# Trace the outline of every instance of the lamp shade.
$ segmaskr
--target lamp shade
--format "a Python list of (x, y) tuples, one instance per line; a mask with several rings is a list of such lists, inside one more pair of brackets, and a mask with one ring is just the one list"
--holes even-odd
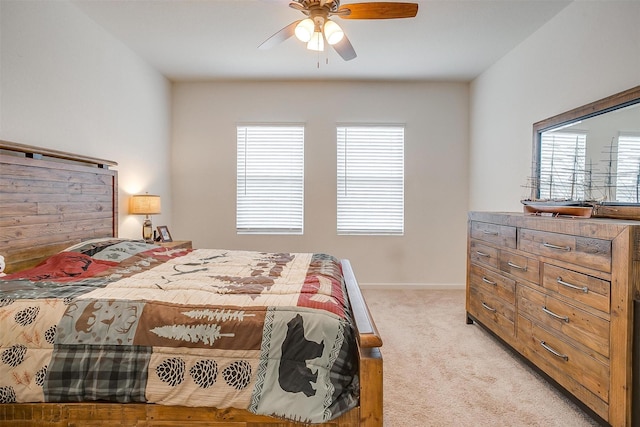
[(294, 32), (296, 36), (300, 41), (305, 42), (309, 41), (313, 35), (315, 29), (315, 25), (312, 19), (306, 18), (299, 23), (295, 28)]
[(338, 24), (331, 20), (327, 20), (324, 26), (324, 31), (325, 37), (330, 45), (334, 45), (342, 40), (344, 36), (344, 33)]
[(147, 215), (155, 215), (161, 213), (161, 201), (160, 196), (154, 195), (150, 195), (146, 194), (144, 195), (135, 195), (130, 198), (130, 202), (129, 211), (130, 214)]
[(308, 50), (319, 51), (324, 51), (324, 38), (321, 32), (317, 31), (315, 31), (312, 37), (307, 44), (307, 48)]

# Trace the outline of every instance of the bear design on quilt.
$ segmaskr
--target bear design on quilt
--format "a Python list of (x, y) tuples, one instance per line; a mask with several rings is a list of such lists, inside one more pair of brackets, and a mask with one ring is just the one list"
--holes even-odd
[(295, 393), (302, 392), (308, 397), (316, 395), (316, 391), (311, 385), (317, 381), (317, 372), (314, 373), (307, 365), (306, 361), (320, 357), (324, 350), (324, 345), (323, 340), (319, 343), (307, 340), (304, 333), (304, 324), (302, 316), (298, 314), (287, 324), (287, 334), (282, 344), (282, 354), (279, 369), (279, 376), (278, 380), (281, 388), (288, 392)]

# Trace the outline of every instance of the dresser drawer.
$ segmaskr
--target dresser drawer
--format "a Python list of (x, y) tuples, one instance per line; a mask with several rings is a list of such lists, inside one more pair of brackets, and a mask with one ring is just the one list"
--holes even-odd
[(470, 267), (470, 275), (469, 279), (471, 284), (484, 292), (495, 295), (511, 304), (515, 304), (515, 280), (510, 279), (482, 267), (472, 264)]
[(486, 292), (470, 283), (469, 289), (470, 295), (470, 303), (469, 312), (487, 327), (502, 337), (506, 336), (511, 337), (515, 337), (515, 310), (514, 305), (508, 303), (489, 292)]
[(551, 296), (519, 284), (518, 289), (518, 310), (519, 314), (529, 318), (566, 337), (607, 358), (609, 357), (609, 335), (610, 324), (608, 320), (599, 317), (557, 299)]
[(543, 287), (551, 291), (555, 292), (591, 307), (606, 313), (610, 313), (610, 296), (611, 286), (610, 282), (581, 273), (570, 270), (550, 264), (544, 262), (543, 267)]
[(470, 244), (470, 256), (471, 262), (486, 265), (497, 269), (499, 264), (498, 257), (498, 249), (485, 245), (477, 241), (472, 240)]
[(471, 221), (471, 237), (498, 245), (503, 247), (516, 249), (516, 228), (514, 227), (481, 222), (475, 221)]
[(506, 251), (500, 251), (499, 256), (499, 269), (515, 276), (537, 284), (539, 283), (539, 261), (535, 258)]
[[(525, 344), (527, 355), (539, 366), (561, 384), (567, 384), (574, 380), (578, 380), (582, 386), (605, 402), (609, 402), (609, 377), (610, 371), (608, 365), (592, 357), (573, 346), (563, 339), (534, 323), (519, 315), (518, 320), (518, 340)], [(553, 370), (545, 369), (545, 365), (552, 367), (562, 372), (554, 374)]]
[(611, 242), (606, 240), (555, 233), (524, 229), (519, 229), (518, 244), (518, 249), (535, 254), (544, 256), (592, 268), (600, 271), (611, 272)]

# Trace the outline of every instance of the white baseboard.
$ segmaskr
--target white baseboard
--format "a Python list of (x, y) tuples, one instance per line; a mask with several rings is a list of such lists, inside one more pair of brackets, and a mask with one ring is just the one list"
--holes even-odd
[(419, 283), (359, 283), (360, 289), (382, 289), (387, 290), (391, 289), (404, 290), (465, 290), (465, 284), (441, 284)]

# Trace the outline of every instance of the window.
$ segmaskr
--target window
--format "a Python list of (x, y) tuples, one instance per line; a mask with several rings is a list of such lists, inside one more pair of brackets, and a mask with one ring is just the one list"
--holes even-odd
[(337, 131), (337, 231), (339, 235), (361, 234), (374, 235), (402, 235), (404, 231), (404, 126), (338, 126)]
[(540, 199), (558, 199), (585, 200), (585, 168), (586, 146), (586, 134), (581, 132), (546, 132), (542, 134), (540, 161)]
[(631, 202), (636, 203), (640, 202), (640, 134), (621, 133), (618, 138), (617, 170), (616, 175), (616, 200), (622, 202)]
[(237, 127), (237, 196), (236, 229), (238, 234), (303, 234), (304, 153), (304, 127), (299, 125), (248, 125)]

